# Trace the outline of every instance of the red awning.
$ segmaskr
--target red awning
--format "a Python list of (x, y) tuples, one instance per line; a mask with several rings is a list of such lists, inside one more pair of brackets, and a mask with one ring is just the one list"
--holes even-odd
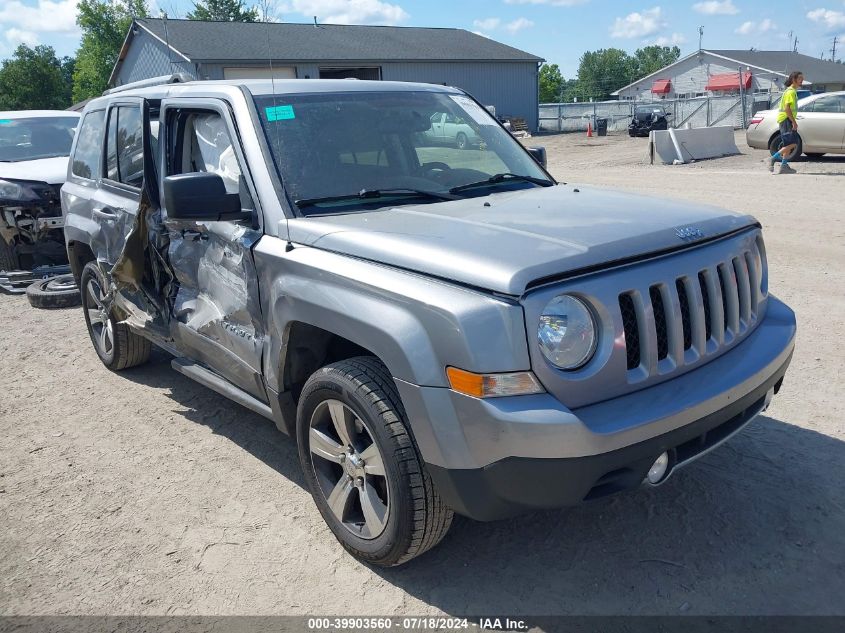
[(659, 79), (654, 81), (652, 87), (651, 92), (655, 94), (667, 94), (671, 92), (671, 80), (667, 79)]
[[(728, 73), (724, 74), (711, 75), (705, 89), (713, 91), (720, 91), (739, 90), (740, 86), (740, 73)], [(742, 72), (743, 89), (750, 89), (752, 76), (750, 72)]]

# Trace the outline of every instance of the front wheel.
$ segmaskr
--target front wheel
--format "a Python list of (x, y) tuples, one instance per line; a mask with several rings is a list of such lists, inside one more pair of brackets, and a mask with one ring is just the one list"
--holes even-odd
[(435, 546), (448, 531), (453, 515), (433, 487), (410, 434), (402, 405), (392, 377), (383, 364), (373, 357), (358, 357), (324, 366), (308, 379), (301, 394), (297, 414), (297, 435), (300, 461), (307, 485), (322, 516), (341, 545), (354, 556), (366, 562), (386, 567), (402, 564)]
[(457, 148), (462, 150), (468, 148), (468, 139), (466, 135), (462, 131), (456, 135), (456, 144)]
[(145, 363), (150, 356), (151, 344), (149, 340), (131, 331), (128, 326), (117, 321), (111, 310), (107, 297), (105, 280), (96, 263), (88, 262), (83, 269), (80, 280), (80, 291), (84, 316), (93, 345), (100, 359), (107, 368), (117, 371)]

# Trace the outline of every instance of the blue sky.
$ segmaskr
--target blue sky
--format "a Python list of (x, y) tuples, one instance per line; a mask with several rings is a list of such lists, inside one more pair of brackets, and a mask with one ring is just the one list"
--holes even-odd
[[(631, 52), (644, 44), (678, 44), (685, 55), (698, 47), (698, 26), (704, 26), (704, 48), (791, 49), (790, 30), (797, 39), (800, 53), (828, 58), (834, 35), (845, 41), (845, 0), (689, 0), (670, 2), (579, 0), (347, 0), (272, 0), (277, 18), (289, 22), (306, 22), (316, 15), (321, 22), (456, 27), (474, 31), (558, 63), (567, 79), (574, 76), (583, 51), (614, 46)], [(7, 57), (18, 43), (53, 45), (59, 55), (73, 54), (80, 38), (75, 22), (76, 0), (0, 0), (0, 58)], [(154, 15), (163, 9), (172, 17), (181, 17), (192, 8), (191, 0), (147, 0)], [(837, 58), (845, 60), (845, 42), (838, 44)]]

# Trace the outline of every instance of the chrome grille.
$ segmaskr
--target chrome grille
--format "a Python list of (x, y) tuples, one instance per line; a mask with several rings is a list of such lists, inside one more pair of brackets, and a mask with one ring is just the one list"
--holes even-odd
[(629, 382), (638, 382), (655, 375), (667, 374), (697, 361), (703, 356), (714, 353), (748, 332), (756, 322), (760, 305), (764, 297), (758, 265), (760, 254), (747, 250), (693, 273), (651, 284), (640, 289), (627, 290), (618, 296), (624, 335)]

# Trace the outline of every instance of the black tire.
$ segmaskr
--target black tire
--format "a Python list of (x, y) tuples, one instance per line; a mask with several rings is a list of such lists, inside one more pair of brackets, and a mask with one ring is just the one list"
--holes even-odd
[(43, 309), (55, 309), (75, 307), (80, 305), (81, 301), (79, 290), (72, 274), (65, 274), (42, 280), (33, 283), (27, 287), (26, 292), (27, 298), (32, 307)]
[(456, 137), (456, 147), (459, 149), (467, 149), (469, 145), (467, 137), (463, 132), (459, 132)]
[[(782, 148), (782, 144), (780, 134), (776, 134), (770, 139), (769, 148), (770, 155), (773, 155)], [(803, 142), (799, 134), (797, 137), (797, 147), (790, 160), (794, 160), (801, 157), (803, 150)]]
[[(143, 364), (148, 360), (151, 350), (151, 344), (149, 340), (131, 331), (127, 325), (118, 322), (110, 311), (107, 312), (104, 306), (102, 289), (106, 287), (102, 274), (96, 263), (88, 262), (83, 269), (80, 280), (80, 292), (85, 321), (96, 352), (105, 366), (111, 370), (118, 371)], [(106, 323), (110, 324), (110, 345), (105, 344), (102, 332), (109, 327)], [(92, 314), (99, 312), (104, 321), (92, 323)], [(98, 288), (100, 297), (95, 297)]]
[(13, 248), (0, 236), (0, 271), (4, 271), (9, 272), (18, 269), (19, 265), (18, 258)]
[[(297, 436), (300, 460), (307, 485), (323, 518), (343, 547), (355, 557), (365, 562), (386, 567), (403, 564), (438, 544), (448, 531), (454, 514), (435, 490), (410, 433), (404, 410), (393, 380), (387, 369), (378, 359), (371, 357), (357, 357), (328, 365), (315, 372), (307, 381), (301, 393), (297, 414)], [(311, 440), (312, 424), (328, 403), (340, 404), (354, 416), (356, 430), (359, 420), (368, 438), (378, 450), (385, 474), (374, 478), (384, 487), (383, 498), (387, 499), (384, 526), (378, 535), (369, 534), (369, 538), (359, 536), (348, 527), (355, 521), (342, 521), (330, 508), (324, 488), (326, 483), (321, 465), (327, 464), (340, 473), (335, 489), (345, 477), (352, 486), (352, 477), (345, 474), (347, 467), (312, 458)], [(362, 482), (358, 495), (350, 490), (345, 507), (354, 512), (356, 501), (359, 505), (365, 489)], [(359, 525), (363, 535), (365, 520)], [(338, 449), (343, 441), (337, 438)]]

